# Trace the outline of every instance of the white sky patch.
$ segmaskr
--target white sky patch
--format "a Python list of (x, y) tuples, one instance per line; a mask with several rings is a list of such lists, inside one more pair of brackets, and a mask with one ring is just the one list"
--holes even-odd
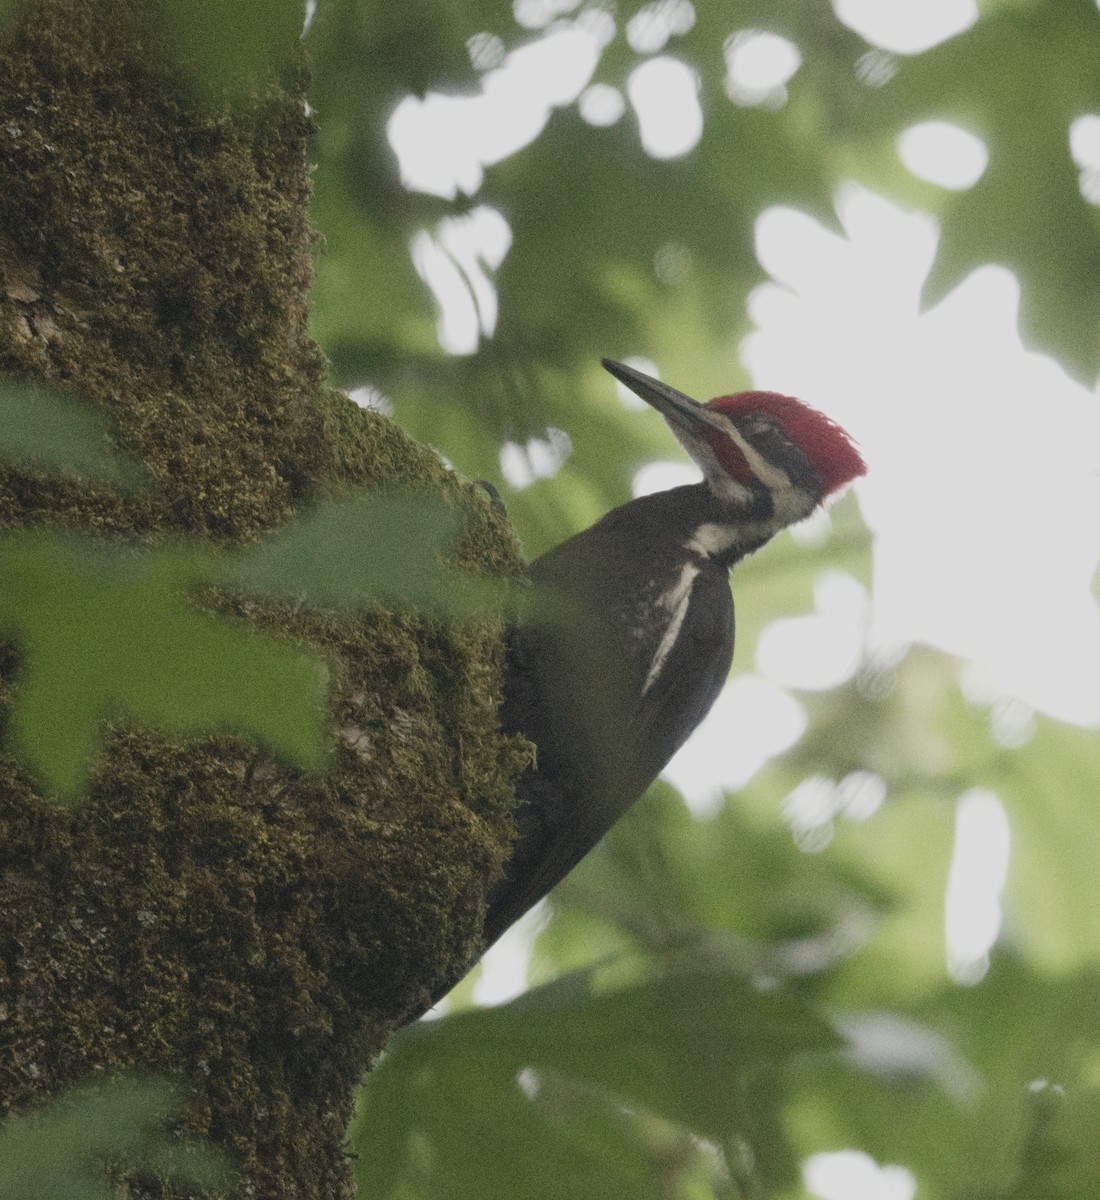
[(985, 667), (973, 662), (964, 665), (959, 675), (960, 688), (967, 701), (973, 705), (987, 708), (991, 738), (999, 745), (1011, 749), (1022, 747), (1034, 736), (1037, 726), (1035, 711), (1031, 706), (1016, 698), (1002, 693), (995, 679)]
[(410, 252), (414, 267), (422, 280), (432, 292), (440, 311), (436, 329), (440, 345), (448, 352), (454, 354), (471, 354), (476, 351), (480, 338), (478, 313), (468, 284), (457, 265), (427, 231), (420, 231), (411, 239)]
[(592, 126), (603, 127), (615, 124), (625, 112), (626, 102), (622, 94), (618, 89), (606, 84), (598, 83), (590, 86), (582, 93), (578, 101), (578, 109), (582, 118)]
[(899, 157), (908, 170), (917, 177), (951, 190), (965, 190), (977, 183), (988, 164), (989, 154), (984, 142), (973, 134), (955, 125), (942, 121), (926, 121), (910, 127), (901, 133), (897, 140)]
[(875, 88), (882, 87), (896, 75), (899, 64), (898, 56), (877, 48), (865, 52), (856, 60), (855, 69), (857, 79), (868, 87)]
[(823, 776), (813, 775), (803, 780), (788, 794), (783, 803), (783, 816), (794, 832), (797, 839), (800, 834), (815, 831), (831, 822), (836, 814), (834, 798), (835, 782)]
[(435, 236), (423, 230), (414, 236), (409, 246), (413, 263), (419, 275), (432, 292), (440, 311), (436, 333), (442, 348), (451, 354), (471, 354), (476, 351), (482, 337), (490, 337), (495, 329), (498, 311), (496, 290), (487, 272), (499, 268), (511, 244), (511, 230), (501, 213), (483, 204), (464, 216), (443, 218), (439, 223)]
[(479, 71), (483, 71), (498, 67), (502, 65), (506, 56), (506, 48), (504, 42), (498, 35), (482, 32), (472, 36), (467, 40), (466, 45), (472, 66)]
[(822, 1200), (912, 1200), (916, 1193), (916, 1181), (912, 1174), (903, 1167), (892, 1165), (881, 1166), (865, 1153), (856, 1149), (814, 1154), (803, 1163), (802, 1171), (804, 1184), (811, 1195)]
[(728, 95), (735, 103), (746, 106), (765, 104), (778, 108), (786, 99), (786, 85), (800, 67), (802, 60), (798, 47), (788, 39), (770, 32), (755, 30), (742, 30), (728, 38), (723, 48), (727, 68), (726, 89)]
[(708, 716), (696, 730), (688, 744), (677, 753), (661, 774), (682, 793), (690, 809), (698, 816), (709, 815), (720, 807), (724, 790), (742, 788), (770, 758), (793, 745), (805, 730), (806, 718), (802, 706), (787, 692), (771, 682), (750, 674), (740, 674), (726, 685)]
[(1100, 723), (1100, 612), (1090, 586), (1100, 559), (1100, 409), (1096, 395), (1070, 379), (1054, 360), (1024, 350), (1016, 330), (1018, 283), (1004, 268), (986, 267), (974, 272), (929, 313), (919, 313), (919, 292), (935, 252), (936, 228), (926, 216), (907, 214), (871, 193), (850, 185), (837, 199), (846, 237), (791, 209), (771, 209), (757, 222), (757, 254), (775, 281), (750, 296), (750, 311), (759, 329), (743, 343), (743, 357), (757, 384), (798, 396), (836, 418), (860, 443), (869, 464), (868, 477), (855, 485), (864, 517), (875, 535), (873, 639), (878, 644), (926, 643), (984, 665), (1001, 693), (1055, 717), (1089, 725)]
[(387, 137), (398, 159), (401, 180), (408, 189), (454, 199), (460, 191), (472, 196), (481, 187), (484, 167), (499, 162), (531, 142), (543, 129), (553, 108), (573, 103), (588, 85), (602, 49), (614, 32), (596, 22), (579, 22), (556, 29), (508, 54), (502, 65), (483, 74), (479, 95), (456, 96), (430, 92), (422, 99), (409, 95), (398, 104), (387, 123)]
[(513, 13), (516, 23), (526, 28), (538, 29), (543, 28), (578, 7), (580, 0), (513, 0)]
[(500, 451), (500, 467), (502, 476), (510, 486), (519, 490), (527, 487), (537, 479), (550, 478), (557, 474), (572, 452), (572, 443), (566, 431), (551, 427), (546, 430), (546, 437), (533, 437), (522, 445), (514, 441), (506, 441)]
[(632, 482), (632, 497), (637, 498), (680, 486), (698, 483), (703, 479), (702, 472), (696, 465), (673, 461), (660, 460), (644, 465), (634, 476)]
[(843, 819), (854, 822), (864, 821), (874, 814), (885, 800), (887, 789), (882, 777), (871, 771), (855, 771), (836, 782), (818, 774), (808, 777), (795, 786), (783, 802), (782, 813), (796, 844), (803, 852), (814, 853), (821, 851), (832, 841), (838, 820)]
[(990, 791), (976, 788), (968, 791), (959, 799), (956, 811), (955, 839), (945, 898), (945, 940), (948, 973), (956, 983), (974, 984), (984, 977), (989, 965), (989, 953), (999, 934), (1002, 920), (1001, 896), (1006, 883), (1010, 859), (1011, 835), (1007, 815), (998, 797)]
[(983, 1081), (977, 1070), (963, 1058), (948, 1036), (934, 1028), (893, 1012), (869, 1010), (837, 1015), (835, 1024), (848, 1042), (844, 1057), (859, 1067), (861, 1071), (895, 1079), (899, 1076), (924, 1076), (933, 1078), (950, 1098), (961, 1104), (973, 1102), (983, 1091)]
[(1071, 122), (1069, 134), (1070, 153), (1080, 171), (1079, 186), (1082, 196), (1091, 204), (1100, 205), (1100, 115), (1086, 114)]
[[(649, 404), (619, 380), (613, 377), (617, 397), (622, 405), (630, 411), (653, 411)], [(660, 378), (658, 369), (652, 360), (637, 356), (631, 356), (622, 360), (624, 364), (655, 378)]]
[(870, 42), (884, 49), (905, 54), (919, 53), (969, 28), (978, 19), (978, 9), (973, 0), (833, 0), (833, 7), (838, 19)]
[(371, 384), (363, 384), (348, 391), (349, 398), (362, 408), (379, 412), (386, 416), (393, 416), (393, 404), (389, 397), (380, 389)]
[(694, 26), (696, 17), (695, 10), (689, 0), (653, 0), (653, 2), (642, 7), (627, 21), (626, 32), (627, 40), (632, 49), (641, 54), (653, 54), (663, 49), (671, 37), (685, 34)]
[(655, 159), (669, 159), (682, 156), (694, 148), (702, 136), (703, 116), (698, 97), (699, 81), (694, 71), (680, 60), (662, 56), (644, 61), (632, 71), (628, 79), (627, 94), (638, 121), (641, 141), (645, 152)]
[(1086, 114), (1071, 122), (1069, 137), (1071, 154), (1077, 164), (1082, 167), (1100, 168), (1100, 115)]
[(525, 991), (534, 941), (549, 919), (549, 904), (544, 900), (538, 903), (517, 922), (486, 952), (481, 961), (481, 971), (471, 997), (480, 1005), (494, 1005), (504, 1003)]
[(870, 602), (866, 589), (852, 576), (840, 571), (827, 571), (814, 584), (815, 613), (809, 615), (776, 619), (764, 628), (757, 644), (755, 666), (761, 674), (785, 687), (821, 690), (837, 687), (852, 678), (861, 662), (869, 617)]

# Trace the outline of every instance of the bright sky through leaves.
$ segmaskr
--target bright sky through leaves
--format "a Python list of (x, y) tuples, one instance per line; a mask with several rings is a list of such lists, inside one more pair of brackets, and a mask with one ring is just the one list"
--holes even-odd
[[(756, 386), (795, 394), (839, 420), (863, 446), (870, 473), (855, 486), (861, 513), (874, 535), (874, 594), (836, 565), (817, 577), (813, 612), (772, 622), (757, 642), (755, 662), (738, 653), (734, 676), (711, 715), (665, 772), (700, 816), (801, 737), (808, 720), (791, 689), (827, 690), (852, 677), (865, 650), (888, 657), (910, 643), (925, 643), (961, 658), (966, 700), (988, 709), (991, 738), (1002, 747), (1021, 746), (1036, 734), (1036, 711), (1085, 727), (1100, 724), (1100, 617), (1092, 590), (1100, 555), (1100, 420), (1095, 392), (1073, 381), (1055, 360), (1025, 350), (1018, 333), (1019, 283), (1003, 266), (979, 264), (926, 312), (920, 294), (936, 253), (939, 232), (929, 215), (903, 210), (863, 187), (847, 184), (836, 195), (839, 231), (792, 207), (763, 211), (756, 227), (756, 254), (771, 280), (750, 296), (754, 332), (738, 348)], [(608, 31), (573, 27), (577, 49), (568, 50), (561, 29), (541, 41), (540, 70), (551, 62), (552, 37), (563, 53), (555, 92), (534, 76), (532, 107), (493, 105), (517, 52), (484, 77), (483, 98), (424, 102), (416, 140), (393, 122), (389, 132), (407, 183), (441, 196), (476, 191), (483, 168), (540, 131), (551, 106), (577, 104), (583, 118), (597, 127), (625, 121), (651, 158), (689, 156), (706, 132), (690, 65), (678, 58), (672, 21), (688, 21), (691, 5), (654, 3), (625, 30), (631, 47), (641, 57), (624, 92), (588, 80)], [(993, 791), (971, 789), (955, 802), (950, 876), (943, 897), (945, 972), (959, 984), (979, 981), (1001, 925), (1001, 895), (1015, 853), (1012, 824), (1020, 816)], [(899, 56), (918, 54), (972, 26), (979, 13), (972, 0), (833, 0), (834, 12), (873, 46), (859, 62), (860, 79), (872, 87), (895, 75)], [(947, 192), (964, 194), (988, 172), (990, 149), (974, 130), (942, 120), (924, 120), (897, 135), (892, 166)], [(799, 46), (773, 34), (743, 29), (724, 45), (728, 97), (735, 105), (781, 108), (803, 65)], [(916, 1186), (909, 1172), (854, 1150), (816, 1156), (805, 1164), (804, 1186), (822, 1200), (911, 1200)], [(855, 795), (881, 800), (882, 780), (869, 773), (864, 780), (820, 781), (792, 800), (787, 816), (804, 849), (822, 848), (835, 819), (862, 820)], [(488, 258), (484, 240), (469, 248), (445, 247), (455, 265), (449, 290), (432, 285), (443, 329), (464, 306), (469, 354), (489, 332), (476, 318), (487, 307), (477, 291), (493, 277), (463, 279), (463, 256)], [(1065, 132), (1086, 200), (1100, 202), (1100, 114), (1084, 113)], [(530, 442), (505, 446), (500, 467), (512, 487), (528, 486), (566, 461)], [(531, 934), (518, 930), (493, 955), (506, 966), (484, 974), (478, 998), (499, 1000), (519, 987), (513, 949)], [(481, 119), (511, 130), (461, 141), (445, 104), (480, 104)], [(635, 478), (635, 495), (684, 482), (693, 469), (670, 461), (650, 463)], [(577, 9), (531, 2), (522, 7), (533, 30)], [(829, 519), (792, 534), (809, 551)], [(668, 382), (692, 392), (694, 381), (679, 375)], [(446, 138), (446, 155), (433, 152), (436, 137)], [(415, 176), (430, 160), (437, 177)], [(636, 364), (657, 374), (661, 364)]]
[(858, 489), (863, 514), (876, 535), (873, 638), (886, 642), (922, 641), (981, 663), (1000, 690), (1062, 719), (1091, 724), (1100, 721), (1100, 619), (1089, 586), (1100, 556), (1100, 424), (1094, 394), (1072, 381), (1053, 360), (1025, 351), (1014, 328), (1018, 285), (1009, 273), (994, 266), (977, 271), (928, 314), (919, 313), (919, 290), (935, 249), (935, 230), (920, 214), (908, 215), (870, 193), (852, 187), (839, 198), (846, 239), (791, 210), (765, 213), (758, 228), (758, 252), (777, 284), (759, 288), (750, 306), (759, 331), (748, 339), (743, 355), (760, 384), (792, 392), (836, 416), (862, 444), (871, 469)]
[[(842, 680), (836, 638), (846, 647), (867, 622), (877, 643), (925, 642), (978, 663), (990, 689), (1072, 722), (1100, 722), (1100, 621), (1089, 585), (1100, 555), (1100, 429), (1093, 397), (1051, 360), (1024, 351), (1016, 331), (1017, 284), (1009, 272), (991, 267), (977, 271), (929, 313), (920, 313), (920, 289), (936, 249), (932, 221), (852, 186), (837, 196), (844, 236), (793, 210), (771, 209), (758, 221), (757, 250), (775, 284), (759, 288), (750, 306), (757, 329), (742, 350), (757, 385), (797, 394), (840, 420), (864, 446), (871, 470), (857, 487), (864, 516), (876, 534), (874, 610), (868, 615), (863, 590), (837, 581), (819, 590), (817, 616), (779, 623), (762, 641), (757, 670), (745, 661), (714, 711), (666, 773), (692, 803), (706, 810), (723, 788), (739, 788), (767, 759), (799, 738), (805, 721), (783, 685), (832, 687)], [(400, 106), (388, 130), (408, 185), (444, 195), (477, 190), (482, 164), (497, 160), (537, 135), (552, 105), (572, 103), (587, 81), (607, 30), (576, 27), (550, 33), (484, 76), (484, 94), (476, 99), (434, 97)], [(436, 231), (434, 246), (452, 265), (428, 280), (440, 305), (440, 339), (451, 352), (470, 353), (491, 329), (490, 275), (509, 238), (485, 221)], [(629, 97), (643, 146), (657, 158), (684, 153), (699, 139), (701, 122), (688, 68), (672, 57), (653, 57), (631, 74)], [(963, 30), (977, 15), (969, 0), (887, 5), (839, 0), (837, 13), (867, 38), (888, 50), (912, 54)], [(981, 175), (987, 155), (977, 137), (941, 121), (906, 130), (897, 151), (910, 170), (945, 187), (966, 188)], [(798, 67), (798, 49), (779, 37), (734, 38), (725, 50), (732, 81), (743, 89), (780, 87)], [(512, 446), (501, 457), (512, 485), (521, 485), (555, 469), (531, 464), (532, 447)], [(1092, 171), (1092, 127), (1086, 117), (1074, 129), (1074, 153)], [(734, 718), (747, 730), (744, 755), (732, 754), (724, 733)], [(1020, 571), (1021, 547), (1026, 546), (1033, 569)], [(457, 114), (476, 103), (477, 120)], [(849, 675), (857, 657), (844, 651)]]

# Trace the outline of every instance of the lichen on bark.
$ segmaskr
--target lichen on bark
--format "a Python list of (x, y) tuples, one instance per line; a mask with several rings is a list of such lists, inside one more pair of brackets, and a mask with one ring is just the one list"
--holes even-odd
[[(332, 665), (333, 754), (327, 772), (307, 777), (227, 734), (184, 745), (113, 716), (90, 790), (73, 810), (38, 792), (16, 758), (0, 754), (0, 1098), (6, 1112), (49, 1098), (70, 1085), (131, 1067), (166, 1075), (181, 1084), (188, 1103), (183, 1129), (231, 1150), (239, 1195), (337, 1198), (353, 1192), (342, 1145), (354, 1086), (405, 1011), (476, 951), (485, 891), (507, 850), (514, 779), (525, 753), (497, 729), (502, 629), (491, 615), (459, 626), (374, 610), (352, 617), (225, 596), (225, 618), (279, 631), (324, 654)], [(416, 488), (444, 494), (464, 519), (455, 561), (493, 576), (515, 576), (520, 559), (510, 530), (481, 495), (383, 417), (360, 409), (324, 384), (325, 364), (306, 326), (312, 265), (304, 70), (295, 63), (246, 103), (231, 107), (196, 98), (156, 35), (156, 5), (141, 0), (42, 0), (24, 7), (0, 44), (0, 370), (71, 388), (112, 415), (122, 448), (146, 462), (155, 484), (129, 495), (8, 465), (0, 469), (0, 528), (42, 526), (155, 541), (182, 534), (237, 544), (277, 526), (305, 505), (348, 490)], [(18, 646), (0, 646), (0, 716), (20, 679)]]

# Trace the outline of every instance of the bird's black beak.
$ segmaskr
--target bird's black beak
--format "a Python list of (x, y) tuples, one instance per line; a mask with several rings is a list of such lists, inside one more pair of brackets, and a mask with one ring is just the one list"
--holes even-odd
[(714, 424), (710, 411), (706, 406), (666, 384), (635, 369), (604, 357), (601, 361), (603, 367), (629, 389), (659, 412), (679, 435), (681, 431), (696, 438), (702, 434), (702, 427)]

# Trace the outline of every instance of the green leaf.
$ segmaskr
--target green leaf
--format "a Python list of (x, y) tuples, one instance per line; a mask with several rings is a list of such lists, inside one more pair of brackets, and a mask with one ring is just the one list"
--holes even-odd
[[(381, 1197), (403, 1194), (401, 1188), (416, 1179), (431, 1196), (526, 1196), (548, 1199), (588, 1193), (661, 1197), (668, 1183), (652, 1141), (655, 1120), (667, 1136), (672, 1128), (726, 1144), (743, 1138), (753, 1147), (761, 1174), (773, 1180), (790, 1178), (793, 1168), (776, 1121), (775, 1074), (794, 1058), (837, 1048), (839, 1040), (828, 1024), (801, 1002), (780, 992), (761, 993), (733, 973), (675, 975), (602, 995), (591, 994), (589, 974), (583, 973), (528, 994), (515, 1003), (414, 1026), (395, 1040), (363, 1093), (352, 1142), (362, 1150), (358, 1177), (364, 1194)], [(640, 1121), (617, 1127), (614, 1114), (634, 1114)], [(425, 1160), (417, 1160), (420, 1145), (431, 1148)]]
[(273, 595), (302, 598), (314, 604), (356, 608), (375, 601), (395, 606), (413, 605), (443, 612), (467, 612), (492, 596), (491, 586), (444, 570), (442, 556), (457, 530), (456, 513), (440, 499), (361, 495), (328, 503), (290, 523), (256, 549), (225, 565), (224, 577), (236, 585)]
[(116, 452), (111, 443), (107, 422), (91, 407), (36, 383), (7, 381), (0, 385), (0, 457), (20, 461), (25, 460), (33, 466), (61, 472), (72, 471), (111, 483), (132, 485), (141, 481), (142, 468)]
[(1095, 1195), (1097, 1177), (1095, 1064), (1100, 1046), (1095, 1022), (1100, 986), (1095, 971), (1060, 980), (1028, 969), (1024, 962), (1000, 952), (987, 978), (977, 987), (961, 988), (942, 983), (929, 993), (881, 1002), (893, 984), (890, 974), (873, 975), (865, 968), (848, 976), (848, 996), (874, 986), (875, 1008), (849, 1008), (842, 1023), (858, 1049), (849, 1056), (818, 1059), (807, 1065), (789, 1122), (800, 1145), (861, 1147), (881, 1162), (903, 1163), (918, 1176), (920, 1194), (952, 1200), (1028, 1200), (1033, 1196), (1080, 1197)]
[(197, 559), (175, 550), (149, 555), (94, 547), (77, 539), (44, 534), (0, 540), (0, 627), (18, 643), (22, 672), (15, 694), (8, 734), (40, 779), (71, 799), (83, 785), (98, 744), (102, 719), (119, 713), (186, 737), (202, 736), (221, 726), (251, 735), (305, 769), (318, 766), (326, 743), (323, 707), (326, 674), (320, 662), (283, 642), (189, 610), (180, 592), (198, 573)]
[(1048, 1083), (1036, 1085), (1029, 1096), (1026, 1134), (1022, 1150), (1019, 1176), (1009, 1191), (1003, 1192), (1004, 1200), (1076, 1200), (1080, 1197), (1095, 1194), (1100, 1186), (1100, 1152), (1097, 1148), (1096, 1131), (1100, 1115), (1100, 1092), (1096, 1089), (1067, 1091), (1062, 1087)]
[[(694, 818), (670, 786), (661, 782), (619, 822), (553, 895), (555, 917), (536, 941), (535, 963), (548, 959), (558, 970), (574, 967), (570, 947), (592, 961), (607, 948), (609, 925), (624, 939), (620, 953), (630, 947), (671, 966), (704, 958), (751, 976), (778, 978), (802, 973), (810, 962), (821, 968), (844, 954), (845, 930), (854, 922), (865, 924), (891, 910), (894, 894), (887, 880), (877, 878), (861, 864), (800, 852), (787, 827), (775, 818), (792, 777), (777, 771), (751, 783), (744, 797), (733, 797), (705, 822)], [(582, 918), (589, 929), (600, 921), (599, 942), (586, 943)]]
[(123, 1078), (93, 1089), (80, 1090), (29, 1116), (9, 1118), (0, 1128), (0, 1195), (6, 1200), (110, 1200), (119, 1194), (116, 1185), (106, 1180), (103, 1159), (120, 1159), (129, 1166), (144, 1166), (173, 1175), (178, 1183), (201, 1188), (216, 1188), (225, 1181), (225, 1166), (221, 1156), (203, 1145), (171, 1143), (153, 1131), (177, 1112), (180, 1103), (173, 1089), (162, 1080)]
[(1034, 736), (1022, 749), (997, 755), (996, 770), (989, 773), (989, 783), (1006, 805), (1013, 836), (1012, 867), (1006, 889), (1014, 937), (1026, 946), (1031, 959), (1053, 970), (1075, 969), (1096, 961), (1100, 939), (1100, 889), (1096, 885), (1096, 867), (1100, 857), (1100, 824), (1095, 820), (1097, 797), (1100, 793), (1100, 761), (1096, 729), (1081, 729), (1043, 718), (1038, 721)]
[(210, 93), (239, 93), (258, 87), (292, 56), (303, 29), (305, 10), (302, 0), (162, 0), (160, 7), (161, 19), (169, 33), (177, 53), (195, 72), (199, 84)]

